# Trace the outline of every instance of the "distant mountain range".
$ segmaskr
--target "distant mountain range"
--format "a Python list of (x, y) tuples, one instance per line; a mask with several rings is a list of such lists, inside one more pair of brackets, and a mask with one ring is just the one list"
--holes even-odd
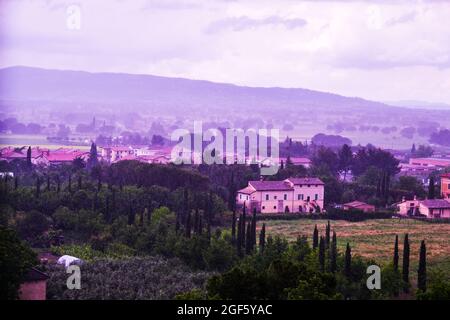
[(422, 109), (426, 109), (439, 110), (437, 109), (446, 110), (450, 110), (450, 104), (440, 103), (422, 101), (410, 100), (402, 100), (400, 101), (387, 101), (384, 103), (394, 106), (413, 108)]
[(385, 104), (354, 97), (345, 97), (340, 95), (298, 88), (277, 88), (249, 87), (205, 81), (147, 75), (107, 73), (94, 73), (75, 71), (50, 70), (30, 67), (8, 67), (0, 70), (0, 100), (7, 101), (23, 101), (27, 102), (40, 101), (74, 104), (92, 103), (118, 105), (126, 105), (129, 109), (131, 104), (137, 106), (170, 108), (174, 110), (200, 110), (211, 109), (226, 110), (223, 108), (253, 111), (258, 110), (279, 110), (295, 108), (320, 109), (340, 108), (349, 109), (354, 108), (374, 110), (383, 109), (390, 106)]

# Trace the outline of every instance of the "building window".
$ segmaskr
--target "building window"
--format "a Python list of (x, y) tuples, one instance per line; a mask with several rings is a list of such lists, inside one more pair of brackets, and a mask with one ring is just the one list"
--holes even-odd
[(315, 199), (317, 202), (318, 198), (318, 194), (315, 194)]
[(266, 199), (268, 202), (269, 198), (269, 194), (266, 194)]
[(298, 194), (298, 200), (303, 200), (304, 199), (303, 194)]
[(275, 201), (277, 198), (277, 196), (274, 196)]
[(287, 200), (287, 194), (284, 194), (284, 200)]
[(312, 187), (310, 186), (312, 185), (307, 185), (308, 188)]
[(240, 194), (239, 197), (239, 199), (242, 199), (242, 194)]
[(276, 206), (274, 206), (273, 209), (276, 209)]
[(265, 206), (262, 206), (263, 211), (265, 208)]

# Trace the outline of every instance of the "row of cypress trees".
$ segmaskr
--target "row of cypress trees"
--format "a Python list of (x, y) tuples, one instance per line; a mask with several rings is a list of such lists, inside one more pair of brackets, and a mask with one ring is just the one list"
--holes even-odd
[[(403, 290), (405, 293), (409, 292), (410, 284), (409, 276), (410, 274), (410, 248), (409, 235), (405, 234), (404, 238), (403, 251), (402, 272)], [(426, 245), (424, 240), (422, 240), (421, 243), (419, 255), (418, 278), (417, 285), (418, 289), (424, 292), (426, 291), (427, 284), (426, 259)], [(399, 272), (399, 256), (398, 235), (396, 235), (395, 239), (393, 259), (393, 267), (395, 272)]]
[[(253, 214), (250, 220), (251, 221), (247, 221), (246, 204), (244, 203), (242, 214), (237, 218), (235, 209), (233, 212), (232, 223), (232, 242), (236, 247), (238, 255), (241, 257), (245, 254), (252, 254), (256, 249), (257, 242), (256, 240), (257, 236), (256, 227), (257, 222), (256, 215), (256, 210), (253, 210)], [(261, 253), (264, 252), (265, 244), (265, 224), (263, 224), (262, 228), (259, 235), (259, 249)]]
[[(323, 273), (325, 271), (325, 267), (326, 253), (328, 250), (329, 262), (329, 271), (333, 273), (337, 272), (337, 238), (336, 233), (333, 229), (332, 236), (331, 231), (330, 221), (328, 221), (325, 228), (325, 236), (319, 236), (319, 232), (316, 224), (313, 233), (313, 250), (318, 250), (318, 257), (319, 261), (320, 269)], [(351, 252), (351, 248), (348, 242), (346, 246), (344, 265), (344, 273), (349, 279), (351, 276), (351, 259), (352, 261)]]

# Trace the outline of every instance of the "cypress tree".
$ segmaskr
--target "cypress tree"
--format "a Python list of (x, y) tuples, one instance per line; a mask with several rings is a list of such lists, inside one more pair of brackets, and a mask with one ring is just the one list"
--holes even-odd
[(435, 199), (435, 183), (434, 178), (432, 175), (429, 180), (428, 195), (428, 199)]
[(330, 238), (331, 228), (329, 219), (326, 226), (325, 239), (325, 244), (326, 248), (329, 248), (330, 244)]
[(236, 240), (236, 212), (237, 211), (233, 210), (232, 223), (232, 244), (234, 244)]
[(57, 188), (57, 193), (59, 194), (61, 186), (60, 177), (59, 175), (56, 176)]
[(402, 277), (404, 284), (404, 291), (407, 292), (409, 291), (409, 270), (410, 260), (409, 262), (410, 256), (410, 246), (409, 241), (408, 234), (405, 234), (404, 241), (403, 256), (403, 260)]
[(185, 187), (184, 190), (183, 194), (184, 202), (184, 215), (183, 220), (185, 223), (188, 216), (189, 211), (190, 213), (189, 206), (189, 196), (187, 187)]
[(344, 269), (344, 273), (347, 278), (350, 278), (351, 274), (351, 249), (349, 243), (347, 243), (345, 254)]
[(152, 218), (152, 211), (151, 207), (149, 208), (147, 208), (147, 224), (151, 224)]
[(141, 208), (139, 215), (140, 215), (140, 219), (139, 224), (141, 227), (144, 225), (144, 218), (145, 208), (143, 211)]
[(257, 225), (256, 216), (256, 208), (253, 214), (251, 230), (252, 240), (252, 248), (255, 248), (256, 244), (256, 223)]
[(419, 258), (418, 277), (418, 289), (425, 293), (427, 285), (426, 264), (426, 247), (425, 242), (423, 239), (421, 242)]
[(36, 198), (39, 198), (40, 194), (40, 189), (41, 183), (39, 175), (36, 180)]
[(191, 234), (191, 214), (189, 211), (186, 218), (185, 232), (185, 236), (188, 238), (190, 238)]
[(113, 187), (112, 192), (112, 196), (111, 194), (112, 200), (112, 211), (114, 212), (116, 208), (116, 191)]
[(8, 174), (5, 174), (4, 179), (2, 179), (3, 183), (4, 183), (5, 191), (6, 192), (8, 192)]
[(390, 173), (388, 172), (386, 172), (385, 185), (385, 202), (387, 203), (389, 199), (390, 193)]
[(71, 192), (72, 190), (71, 191), (72, 187), (72, 183), (71, 174), (69, 174), (68, 181), (68, 191)]
[(213, 194), (211, 190), (209, 193), (209, 199), (208, 204), (206, 210), (206, 217), (205, 217), (208, 224), (212, 224), (211, 223), (213, 216), (213, 205), (214, 203), (213, 198)]
[(97, 210), (98, 206), (98, 194), (99, 193), (95, 192), (93, 201), (92, 206), (92, 210), (95, 211)]
[(178, 235), (180, 227), (180, 215), (178, 212), (176, 215), (176, 219), (175, 230), (176, 234)]
[(321, 236), (319, 242), (319, 260), (320, 268), (321, 272), (324, 272), (325, 268), (325, 240), (323, 236)]
[(246, 237), (246, 203), (244, 200), (244, 204), (242, 218), (242, 226), (241, 230), (242, 236), (242, 244), (245, 245)]
[(393, 261), (393, 265), (394, 271), (398, 271), (399, 256), (398, 245), (398, 235), (396, 235), (395, 240), (394, 250)]
[(91, 146), (88, 160), (86, 166), (88, 170), (92, 170), (97, 164), (98, 166), (98, 159), (97, 148), (95, 143), (92, 143)]
[(207, 238), (209, 242), (211, 239), (211, 225), (208, 221), (207, 226)]
[(330, 253), (330, 271), (334, 273), (337, 269), (337, 244), (336, 233), (333, 231)]
[(27, 150), (27, 155), (26, 160), (27, 168), (30, 169), (32, 168), (32, 164), (31, 157), (32, 153), (31, 146), (29, 146), (29, 148)]
[(97, 185), (97, 191), (100, 192), (102, 187), (102, 185), (101, 174), (99, 173)]
[(14, 190), (17, 190), (18, 188), (19, 182), (18, 181), (18, 177), (19, 176), (15, 175), (14, 182)]
[(247, 255), (252, 253), (252, 238), (251, 227), (251, 223), (250, 221), (247, 225), (246, 238), (246, 247), (245, 245), (246, 253)]
[(313, 249), (316, 249), (318, 247), (319, 243), (319, 237), (318, 232), (317, 225), (315, 225), (313, 235)]
[(263, 253), (265, 248), (265, 223), (263, 223), (262, 229), (261, 229), (259, 238), (259, 242), (260, 252)]
[(377, 182), (376, 197), (379, 198), (381, 197), (381, 178), (378, 178)]
[(111, 218), (109, 204), (109, 196), (106, 196), (105, 203), (105, 220), (109, 223), (111, 223)]
[(415, 144), (413, 144), (411, 150), (411, 156), (414, 156), (416, 152), (416, 148)]
[(51, 176), (47, 175), (47, 185), (46, 190), (49, 191), (50, 191), (51, 187), (51, 182), (50, 177)]
[(203, 229), (203, 220), (202, 216), (199, 217), (198, 228), (198, 234), (201, 235), (202, 235)]
[(385, 198), (386, 190), (386, 174), (384, 170), (383, 173), (381, 180), (381, 185), (380, 196), (383, 200)]
[(129, 203), (128, 221), (128, 225), (133, 225), (135, 220), (135, 215), (133, 209), (133, 207), (131, 201)]
[(78, 190), (81, 190), (82, 188), (82, 177), (80, 174), (78, 177)]
[(198, 233), (198, 228), (199, 216), (198, 207), (195, 211), (194, 216), (193, 227), (193, 231), (194, 233)]
[(242, 255), (242, 216), (241, 214), (238, 222), (237, 239), (236, 243), (238, 255), (241, 257)]

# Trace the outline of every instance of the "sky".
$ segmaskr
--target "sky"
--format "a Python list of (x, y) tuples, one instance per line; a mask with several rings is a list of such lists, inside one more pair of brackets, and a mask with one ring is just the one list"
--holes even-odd
[(423, 101), (450, 104), (450, 1), (439, 0), (417, 1), (384, 0), (370, 1), (342, 0), (333, 1), (271, 0), (88, 0), (79, 1), (50, 0), (0, 0), (0, 67), (22, 65), (56, 69), (83, 70), (93, 72), (123, 72), (199, 79), (250, 86), (279, 87), (299, 87), (382, 101)]

